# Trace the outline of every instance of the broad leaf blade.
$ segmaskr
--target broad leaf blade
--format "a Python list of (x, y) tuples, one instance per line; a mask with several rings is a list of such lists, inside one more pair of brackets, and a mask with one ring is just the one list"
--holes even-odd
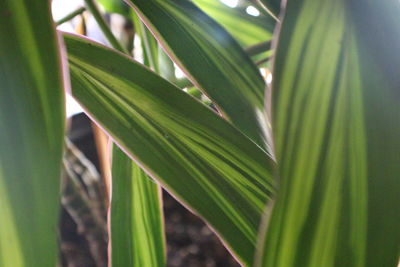
[(56, 231), (58, 218), (60, 169), (64, 130), (64, 105), (60, 63), (58, 58), (56, 35), (49, 10), (49, 1), (2, 0), (0, 4), (0, 211), (0, 266), (55, 266), (57, 255)]
[(186, 0), (161, 1), (155, 0), (126, 0), (128, 4), (132, 5), (143, 21), (149, 28), (168, 54), (181, 68), (196, 87), (204, 91), (216, 104), (221, 112), (228, 118), (244, 133), (260, 145), (265, 145), (262, 136), (262, 126), (259, 118), (264, 105), (264, 82), (257, 68), (251, 60), (244, 52), (238, 43), (218, 24), (192, 3)]
[(397, 266), (400, 242), (399, 212), (400, 194), (400, 127), (399, 82), (400, 58), (397, 51), (400, 46), (400, 1), (390, 0), (377, 2), (372, 0), (350, 1), (321, 1), (304, 0), (300, 1), (288, 1), (286, 14), (281, 30), (274, 67), (273, 102), (273, 126), (279, 171), (282, 183), (269, 225), (262, 258), (262, 266)]
[(112, 266), (165, 266), (165, 243), (163, 219), (161, 200), (161, 188), (149, 177), (118, 147), (114, 145), (112, 160), (112, 189), (111, 212), (111, 254)]
[(273, 163), (265, 152), (211, 110), (176, 87), (127, 57), (86, 40), (66, 34), (65, 38), (69, 54), (70, 66), (74, 96), (117, 142), (151, 176), (156, 179), (179, 199), (201, 216), (218, 232), (227, 244), (246, 265), (252, 261), (260, 216), (269, 195), (273, 193), (271, 170)]

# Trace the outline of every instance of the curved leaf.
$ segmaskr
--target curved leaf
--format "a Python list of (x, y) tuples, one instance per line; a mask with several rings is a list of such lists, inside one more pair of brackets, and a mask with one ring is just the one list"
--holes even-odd
[(58, 56), (56, 36), (50, 13), (49, 1), (1, 0), (0, 5), (0, 211), (0, 266), (55, 266), (57, 255), (57, 235), (56, 230), (58, 218), (60, 169), (62, 153), (64, 129), (64, 105), (60, 61)]
[(274, 192), (271, 174), (273, 163), (265, 152), (211, 110), (181, 90), (144, 67), (125, 56), (94, 43), (74, 36), (65, 35), (69, 56), (73, 90), (73, 94), (88, 112), (143, 169), (188, 206), (205, 219), (221, 236), (227, 244), (246, 265), (252, 262), (260, 216), (268, 197)]
[(111, 219), (110, 223), (111, 229), (111, 254), (112, 266), (165, 266), (165, 243), (163, 219), (161, 200), (161, 188), (153, 181), (122, 151), (117, 146), (113, 146), (112, 167), (112, 182)]
[(400, 244), (399, 210), (400, 196), (400, 81), (399, 77), (400, 57), (397, 52), (400, 45), (400, 2), (396, 0), (375, 1), (371, 0), (345, 1), (289, 0), (279, 39), (274, 69), (273, 96), (273, 127), (279, 171), (282, 183), (269, 225), (262, 258), (262, 266), (278, 267), (283, 266), (397, 266)]
[(259, 118), (264, 105), (264, 81), (258, 69), (236, 41), (218, 24), (192, 3), (186, 0), (161, 1), (157, 0), (127, 0), (128, 4), (132, 5), (143, 21), (149, 28), (165, 50), (183, 70), (196, 87), (204, 91), (217, 105), (220, 111), (226, 115), (240, 130), (260, 145), (264, 145), (262, 128)]

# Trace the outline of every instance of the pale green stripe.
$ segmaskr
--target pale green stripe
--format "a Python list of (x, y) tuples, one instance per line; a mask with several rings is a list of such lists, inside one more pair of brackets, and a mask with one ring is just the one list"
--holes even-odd
[[(400, 67), (400, 60), (394, 53), (400, 44), (400, 23), (395, 18), (395, 12), (400, 12), (400, 1), (387, 1), (383, 4), (368, 0), (357, 1), (301, 0), (287, 2), (286, 14), (280, 31), (274, 66), (273, 97), (273, 126), (277, 161), (279, 166), (280, 184), (276, 202), (268, 222), (265, 240), (261, 236), (262, 249), (258, 256), (258, 266), (275, 267), (305, 266), (309, 267), (330, 266), (393, 266), (397, 263), (400, 244), (400, 232), (397, 224), (400, 214), (394, 211), (400, 202), (400, 187), (398, 158), (400, 129), (400, 106), (395, 101), (398, 97), (398, 74), (391, 71)], [(386, 42), (375, 41), (367, 27), (376, 27), (376, 33), (389, 38)], [(379, 54), (372, 61), (370, 55)], [(369, 13), (376, 8), (381, 11)]]
[(266, 152), (252, 142), (211, 110), (179, 89), (138, 64), (123, 56), (91, 42), (67, 35), (65, 40), (68, 48), (73, 89), (73, 94), (93, 116), (112, 136), (115, 141), (124, 148), (147, 173), (157, 180), (174, 195), (206, 220), (220, 235), (226, 243), (245, 264), (249, 265), (252, 260), (256, 242), (258, 227), (263, 205), (275, 192), (274, 182), (271, 175), (274, 164)]
[(133, 162), (118, 148), (114, 145), (113, 152), (112, 191), (111, 214), (111, 244), (112, 252), (111, 257), (113, 266), (165, 266), (165, 240), (163, 222), (160, 187), (155, 183)]

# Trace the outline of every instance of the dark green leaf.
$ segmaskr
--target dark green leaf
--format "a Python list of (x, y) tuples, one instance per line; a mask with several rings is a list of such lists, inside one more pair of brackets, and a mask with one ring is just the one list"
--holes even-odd
[(0, 212), (0, 266), (27, 266), (32, 267), (55, 266), (57, 257), (57, 235), (56, 231), (58, 218), (60, 166), (62, 153), (64, 129), (64, 105), (60, 61), (58, 56), (56, 35), (50, 13), (50, 1), (1, 0), (0, 5)]
[(273, 75), (273, 127), (279, 171), (282, 183), (269, 225), (262, 258), (262, 266), (280, 267), (297, 266), (396, 266), (399, 258), (400, 236), (400, 103), (400, 58), (397, 51), (400, 46), (400, 2), (396, 0), (376, 1), (372, 0), (344, 1), (289, 0), (279, 39)]
[(156, 179), (168, 190), (206, 220), (220, 235), (237, 256), (247, 265), (252, 262), (260, 217), (268, 196), (274, 192), (271, 171), (273, 163), (265, 152), (211, 110), (181, 90), (139, 64), (125, 56), (89, 41), (66, 34), (65, 38), (69, 54), (73, 93), (77, 100), (86, 108), (88, 112), (143, 169), (152, 177)]

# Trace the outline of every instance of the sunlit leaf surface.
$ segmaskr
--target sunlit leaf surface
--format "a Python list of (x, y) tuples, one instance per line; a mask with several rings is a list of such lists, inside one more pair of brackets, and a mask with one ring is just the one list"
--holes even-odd
[(198, 6), (206, 13), (220, 24), (237, 40), (244, 46), (248, 46), (267, 41), (271, 39), (274, 28), (276, 22), (273, 18), (264, 16), (256, 17), (247, 14), (244, 9), (232, 8), (227, 6), (218, 0), (194, 0), (193, 2)]
[(238, 257), (246, 264), (251, 264), (253, 257), (260, 218), (267, 200), (274, 190), (271, 172), (273, 165), (266, 152), (255, 144), (207, 107), (159, 76), (125, 56), (94, 43), (75, 36), (65, 35), (69, 57), (73, 94), (88, 112), (143, 169), (186, 205), (206, 220)]
[(196, 87), (204, 91), (216, 104), (220, 112), (224, 114), (236, 127), (260, 145), (264, 145), (263, 134), (263, 127), (262, 110), (264, 106), (264, 82), (258, 69), (236, 41), (230, 36), (226, 30), (208, 16), (192, 3), (186, 0), (161, 1), (157, 0), (130, 0), (126, 2), (133, 7), (167, 52), (184, 71)]
[(270, 222), (261, 260), (262, 266), (280, 267), (297, 266), (396, 266), (399, 258), (400, 234), (400, 137), (400, 58), (398, 51), (400, 44), (400, 2), (396, 0), (375, 1), (371, 0), (344, 1), (289, 0), (279, 39), (273, 75), (273, 127), (281, 184), (280, 189)]

